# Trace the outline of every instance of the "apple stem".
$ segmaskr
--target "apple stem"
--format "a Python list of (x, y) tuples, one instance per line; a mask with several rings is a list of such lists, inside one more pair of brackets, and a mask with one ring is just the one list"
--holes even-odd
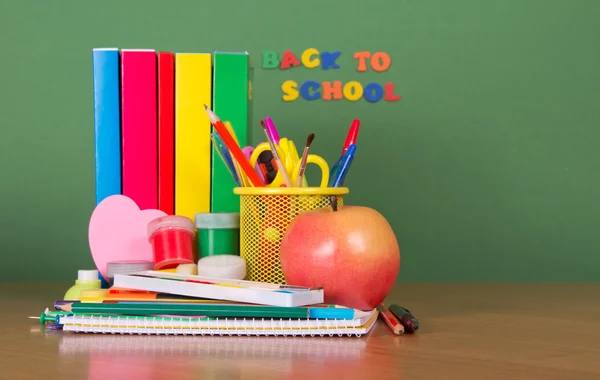
[(333, 211), (336, 212), (338, 211), (338, 208), (337, 197), (333, 195), (329, 197), (330, 199), (330, 201)]

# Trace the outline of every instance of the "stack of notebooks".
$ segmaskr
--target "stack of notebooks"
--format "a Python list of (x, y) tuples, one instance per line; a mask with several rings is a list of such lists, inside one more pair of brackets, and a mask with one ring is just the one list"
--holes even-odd
[(234, 184), (226, 166), (213, 151), (210, 137), (212, 128), (203, 106), (205, 104), (231, 125), (241, 147), (249, 145), (252, 66), (247, 52), (175, 53), (145, 49), (95, 48), (93, 52), (93, 65), (96, 203), (111, 195), (121, 194), (129, 197), (142, 209), (159, 209), (170, 215), (182, 215), (194, 220), (194, 214), (201, 212), (239, 212), (239, 200), (233, 193)]
[(97, 291), (82, 291), (81, 301), (70, 303), (63, 302), (54, 306), (63, 312), (56, 314), (56, 326), (71, 332), (122, 334), (233, 335), (308, 336), (362, 336), (371, 330), (378, 317), (378, 310), (362, 311), (323, 303), (323, 289), (233, 280), (227, 280), (156, 271), (145, 271), (132, 274), (115, 274), (113, 288)]

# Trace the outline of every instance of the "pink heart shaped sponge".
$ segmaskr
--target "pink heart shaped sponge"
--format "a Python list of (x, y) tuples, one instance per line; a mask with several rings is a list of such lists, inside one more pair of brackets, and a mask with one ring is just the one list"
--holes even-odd
[(106, 270), (107, 262), (118, 261), (130, 261), (134, 260), (153, 261), (152, 247), (147, 238), (147, 225), (153, 219), (168, 215), (162, 211), (154, 209), (141, 210), (135, 202), (127, 196), (119, 195), (112, 195), (101, 201), (96, 207), (92, 214), (89, 225), (88, 236), (91, 253), (96, 266), (105, 279), (107, 275)]

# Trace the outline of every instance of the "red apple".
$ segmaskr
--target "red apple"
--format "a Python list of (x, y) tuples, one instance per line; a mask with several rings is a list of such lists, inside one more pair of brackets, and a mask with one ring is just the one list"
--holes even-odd
[(391, 290), (396, 280), (400, 266), (400, 251), (396, 237), (390, 225), (382, 215), (372, 208), (356, 206), (341, 206), (335, 211), (328, 207), (299, 214), (291, 223), (282, 240), (280, 251), (281, 266), (287, 283), (293, 285), (324, 288), (325, 302), (362, 310), (371, 310), (381, 303)]

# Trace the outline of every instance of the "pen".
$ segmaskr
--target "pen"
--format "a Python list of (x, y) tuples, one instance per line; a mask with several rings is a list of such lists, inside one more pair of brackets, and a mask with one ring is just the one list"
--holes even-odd
[(211, 133), (211, 139), (214, 145), (215, 145), (215, 149), (232, 177), (237, 186), (243, 186), (240, 178), (239, 178), (235, 169), (233, 161), (227, 149), (222, 142), (218, 134), (216, 133)]
[(404, 327), (389, 310), (385, 307), (382, 302), (377, 308), (381, 315), (384, 320), (389, 327), (395, 335), (402, 335), (404, 332)]
[(410, 313), (410, 311), (400, 306), (394, 304), (389, 307), (391, 314), (392, 312), (404, 327), (407, 333), (413, 333), (419, 329), (419, 323), (417, 319)]
[(356, 148), (356, 144), (351, 144), (347, 151), (342, 158), (340, 164), (339, 162), (339, 167), (336, 174), (332, 179), (330, 187), (339, 187), (344, 181), (347, 174), (349, 170), (355, 154)]
[(360, 126), (360, 120), (356, 119), (354, 119), (350, 127), (343, 147), (342, 154), (342, 155), (345, 154), (351, 144), (356, 144), (357, 139)]

